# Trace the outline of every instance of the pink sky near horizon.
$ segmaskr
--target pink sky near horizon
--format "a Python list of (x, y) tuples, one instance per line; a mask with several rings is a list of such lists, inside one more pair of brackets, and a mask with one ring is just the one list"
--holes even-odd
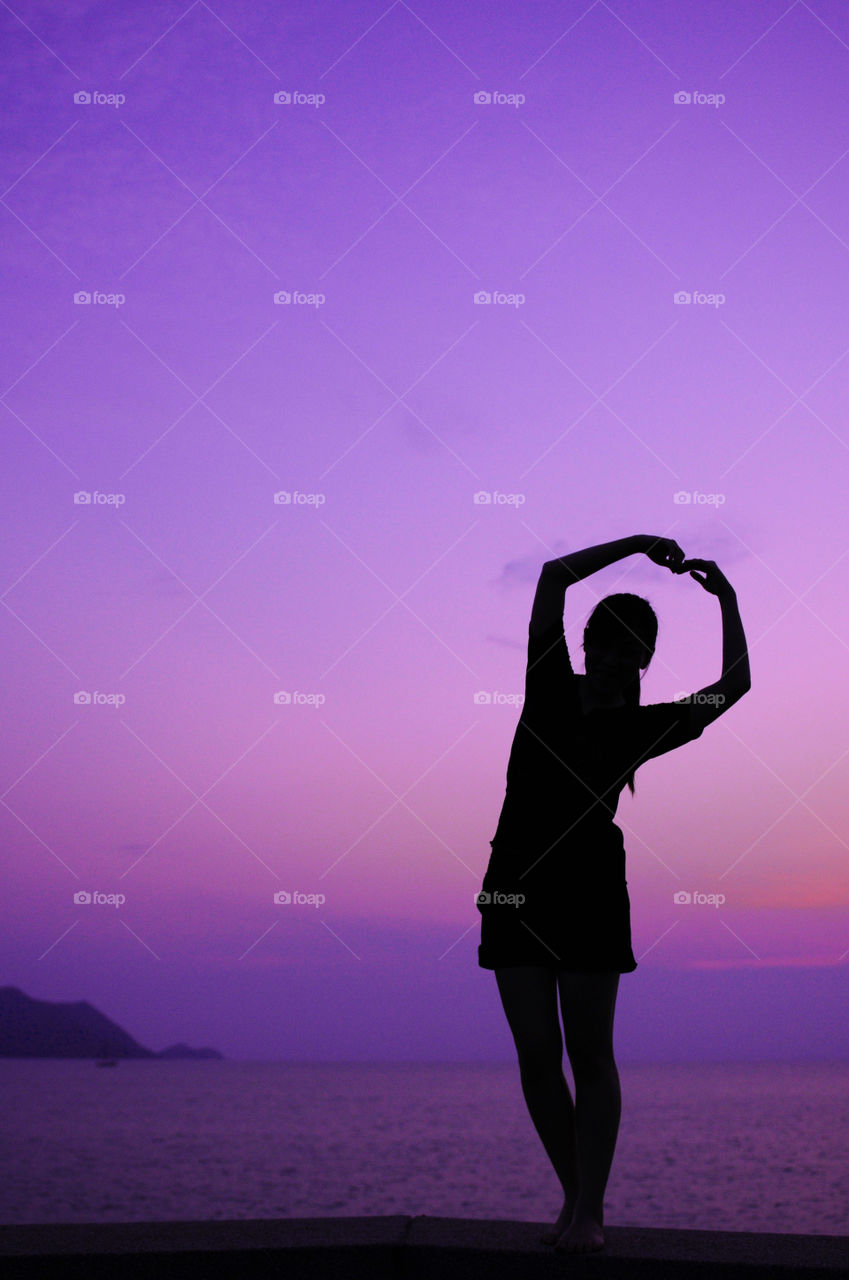
[[(273, 1009), (282, 984), (315, 1025), (255, 1030), (252, 1053), (353, 1052), (357, 1001), (369, 1000), (386, 1021), (386, 1052), (403, 1042), (395, 983), (421, 987), (421, 1018), (439, 1046), (445, 1006), (505, 1045), (492, 975), (477, 968), (478, 890), (497, 823), (523, 683), (530, 604), (543, 560), (638, 532), (676, 538), (688, 556), (714, 558), (735, 586), (750, 649), (753, 690), (692, 744), (646, 765), (620, 800), (638, 972), (726, 973), (731, 1010), (742, 972), (844, 967), (849, 957), (849, 749), (842, 717), (849, 628), (849, 529), (846, 522), (849, 240), (849, 14), (839, 6), (639, 4), (522, 8), (328, 5), (304, 15), (271, 4), (179, 7), (159, 2), (113, 15), (91, 5), (26, 4), (0, 14), (10, 96), (2, 152), (3, 263), (10, 321), (1, 355), (5, 513), (0, 614), (7, 680), (0, 819), (5, 884), (0, 979), (45, 1000), (89, 999), (152, 1048), (178, 1039), (244, 1051), (246, 1010)], [(615, 590), (644, 594), (661, 620), (657, 651), (643, 682), (643, 702), (667, 701), (720, 675), (720, 608), (699, 586), (634, 555), (567, 592), (565, 630), (575, 670), (583, 670), (581, 630), (596, 600)], [(662, 1008), (623, 1024), (624, 1049), (665, 1024)], [(765, 1006), (762, 1045), (770, 1053), (788, 1009)], [(121, 906), (74, 903), (77, 890), (126, 895)], [(275, 904), (275, 891), (325, 895), (320, 906)], [(675, 904), (679, 890), (726, 896), (721, 906)], [(123, 304), (75, 305), (78, 291), (123, 295)], [(124, 697), (121, 706), (74, 702), (79, 691)], [(122, 104), (73, 101), (78, 92), (125, 95)], [(524, 96), (524, 102), (475, 102), (480, 92)], [(119, 495), (118, 502), (74, 503), (76, 493)], [(674, 101), (677, 94), (725, 95), (723, 103)], [(274, 102), (295, 90), (324, 102)], [(321, 303), (274, 300), (299, 291)], [(674, 301), (679, 290), (715, 301)]]

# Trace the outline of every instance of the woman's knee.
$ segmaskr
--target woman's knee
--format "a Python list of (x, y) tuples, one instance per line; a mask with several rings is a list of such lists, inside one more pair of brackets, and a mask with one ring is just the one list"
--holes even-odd
[(613, 1028), (615, 1004), (619, 974), (592, 974), (560, 973), (559, 983), (566, 1047), (575, 1077), (586, 1079), (598, 1078), (616, 1073), (613, 1049)]
[(612, 1045), (591, 1046), (581, 1045), (570, 1045), (567, 1039), (567, 1050), (571, 1067), (577, 1085), (578, 1081), (593, 1082), (599, 1080), (618, 1080), (618, 1072), (614, 1057)]
[(520, 1071), (523, 1079), (543, 1078), (552, 1074), (562, 1073), (563, 1051), (562, 1041), (558, 1033), (557, 1038), (541, 1039), (537, 1040), (531, 1039), (521, 1042), (516, 1042)]

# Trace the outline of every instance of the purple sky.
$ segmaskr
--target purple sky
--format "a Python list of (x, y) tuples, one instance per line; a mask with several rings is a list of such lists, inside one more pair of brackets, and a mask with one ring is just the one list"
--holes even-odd
[[(502, 802), (536, 577), (544, 559), (636, 532), (676, 538), (687, 555), (715, 559), (735, 586), (750, 647), (753, 690), (693, 744), (644, 766), (616, 813), (626, 844), (636, 973), (622, 977), (616, 1025), (620, 1058), (849, 1055), (844, 993), (849, 946), (846, 693), (849, 340), (849, 12), (844, 5), (652, 3), (463, 6), (234, 4), (61, 5), (55, 2), (0, 8), (5, 70), (0, 251), (6, 290), (2, 383), (4, 729), (2, 751), (0, 978), (41, 999), (90, 1000), (153, 1049), (180, 1039), (244, 1058), (507, 1058), (514, 1052), (491, 973), (477, 968), (479, 889)], [(641, 593), (656, 607), (661, 631), (642, 701), (667, 701), (720, 675), (720, 608), (698, 585), (632, 556), (568, 592), (565, 631), (576, 670), (583, 670), (581, 630), (596, 600), (616, 589)], [(725, 896), (721, 905), (675, 904), (678, 891)], [(325, 896), (322, 903), (275, 904), (279, 891)], [(74, 902), (78, 892), (125, 895), (122, 904)]]

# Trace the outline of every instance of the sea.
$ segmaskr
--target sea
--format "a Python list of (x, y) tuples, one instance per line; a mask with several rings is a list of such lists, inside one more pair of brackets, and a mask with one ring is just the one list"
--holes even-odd
[[(7, 1173), (0, 1183), (0, 1222), (11, 1224), (401, 1215), (553, 1222), (561, 1205), (558, 1183), (526, 1110), (516, 1063), (315, 1063), (153, 1060), (98, 1067), (93, 1060), (0, 1060), (0, 1158)], [(731, 1062), (727, 1063), (619, 1064), (623, 1114), (605, 1201), (606, 1225), (849, 1235), (849, 1062)]]

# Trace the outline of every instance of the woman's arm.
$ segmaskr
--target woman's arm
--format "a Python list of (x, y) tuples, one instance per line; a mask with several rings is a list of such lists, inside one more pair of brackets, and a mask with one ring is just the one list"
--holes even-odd
[(563, 587), (573, 584), (631, 554), (643, 551), (648, 543), (647, 535), (633, 535), (624, 538), (574, 552), (563, 557), (543, 563), (543, 571), (550, 571), (552, 578), (555, 582), (562, 582)]
[(727, 684), (729, 690), (734, 690), (740, 696), (751, 688), (751, 683), (747, 644), (742, 622), (737, 603), (736, 593), (732, 589), (719, 596), (722, 618), (722, 671), (721, 680)]
[(651, 554), (682, 560), (683, 554), (671, 540), (653, 538), (647, 535), (634, 535), (575, 552), (544, 563), (539, 578), (532, 610), (530, 629), (537, 636), (563, 617), (566, 587), (631, 554), (646, 551), (658, 544)]
[[(747, 645), (735, 591), (713, 561), (689, 560), (684, 562), (683, 569), (719, 600), (722, 619), (722, 672), (718, 681), (699, 690), (692, 698), (691, 716), (702, 727), (714, 720), (751, 689), (751, 681)], [(693, 572), (695, 567), (704, 573), (704, 578)]]

